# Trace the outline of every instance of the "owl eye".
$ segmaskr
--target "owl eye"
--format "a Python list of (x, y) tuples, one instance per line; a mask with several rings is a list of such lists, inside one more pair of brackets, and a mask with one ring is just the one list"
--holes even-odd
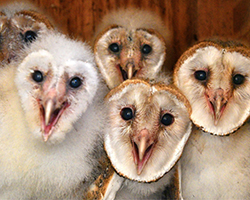
[(37, 36), (38, 37), (36, 33), (34, 31), (28, 30), (30, 31), (26, 31), (24, 35), (24, 39), (26, 43), (30, 42), (34, 42), (32, 41), (36, 40)]
[(120, 48), (118, 44), (117, 43), (113, 43), (109, 45), (109, 48), (112, 52), (117, 53), (120, 51)]
[(82, 85), (82, 81), (79, 77), (75, 77), (71, 79), (69, 83), (70, 87), (75, 88), (77, 88), (81, 86)]
[(161, 118), (161, 123), (166, 126), (167, 126), (171, 125), (174, 121), (174, 119), (173, 115), (172, 115), (168, 113), (164, 114)]
[(197, 80), (202, 81), (203, 81), (207, 79), (207, 75), (206, 71), (200, 70), (196, 71), (195, 71), (194, 75)]
[(244, 83), (245, 77), (244, 76), (240, 74), (237, 74), (233, 76), (233, 83), (237, 85), (242, 85), (240, 84)]
[(152, 47), (150, 45), (146, 44), (144, 44), (141, 49), (141, 52), (144, 54), (148, 54), (152, 51)]
[(134, 118), (134, 113), (132, 108), (126, 107), (122, 109), (120, 113), (121, 116), (124, 120), (128, 121), (126, 120), (132, 120), (130, 119)]
[(32, 78), (35, 82), (39, 82), (38, 83), (43, 81), (44, 77), (43, 78), (43, 73), (40, 71), (37, 70), (33, 72), (32, 74)]

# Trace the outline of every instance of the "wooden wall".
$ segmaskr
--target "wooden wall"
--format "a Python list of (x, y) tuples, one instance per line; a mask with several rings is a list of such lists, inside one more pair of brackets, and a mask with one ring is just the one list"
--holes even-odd
[(191, 45), (197, 41), (213, 37), (222, 37), (226, 39), (233, 39), (242, 40), (247, 42), (250, 38), (250, 27), (249, 23), (250, 17), (250, 0), (29, 0), (45, 10), (54, 20), (58, 26), (74, 37), (79, 37), (85, 40), (90, 40), (95, 30), (96, 25), (100, 22), (102, 16), (109, 12), (110, 10), (132, 6), (152, 10), (157, 13), (162, 17), (166, 24), (173, 33), (174, 46), (173, 47), (176, 53), (176, 59)]

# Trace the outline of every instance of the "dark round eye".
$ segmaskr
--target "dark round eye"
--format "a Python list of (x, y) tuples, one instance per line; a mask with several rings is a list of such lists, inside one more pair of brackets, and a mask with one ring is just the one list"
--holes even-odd
[(33, 72), (32, 75), (32, 79), (37, 82), (42, 82), (44, 78), (43, 75), (44, 74), (40, 71), (37, 70)]
[(152, 51), (152, 47), (150, 45), (146, 44), (144, 44), (141, 49), (141, 52), (144, 54), (148, 54)]
[(109, 48), (112, 52), (117, 53), (120, 51), (119, 45), (117, 43), (113, 43), (109, 45)]
[(161, 119), (161, 123), (166, 126), (167, 126), (171, 125), (174, 121), (174, 119), (173, 115), (172, 115), (168, 113), (167, 113), (163, 115)]
[(233, 76), (233, 83), (237, 85), (239, 85), (243, 83), (245, 79), (245, 77), (244, 76), (240, 74), (237, 74)]
[(196, 79), (202, 81), (206, 80), (207, 76), (207, 75), (206, 71), (200, 70), (196, 71), (195, 71), (194, 75)]
[(24, 39), (26, 43), (29, 42), (33, 42), (35, 39), (36, 41), (37, 35), (34, 31), (29, 31), (31, 30), (27, 31), (26, 31), (24, 35)]
[(125, 108), (123, 108), (120, 113), (121, 117), (125, 120), (129, 120), (133, 118), (134, 116), (133, 110), (131, 108), (127, 107)]
[(75, 77), (71, 79), (69, 85), (71, 86), (69, 87), (76, 88), (77, 88), (82, 85), (82, 81), (79, 77)]

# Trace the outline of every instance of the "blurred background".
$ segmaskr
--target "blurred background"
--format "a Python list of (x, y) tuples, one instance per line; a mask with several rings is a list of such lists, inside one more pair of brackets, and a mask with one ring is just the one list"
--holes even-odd
[[(43, 10), (52, 18), (57, 26), (63, 31), (73, 37), (89, 41), (93, 35), (97, 24), (99, 24), (102, 17), (111, 10), (121, 8), (132, 7), (136, 7), (153, 11), (160, 15), (172, 33), (173, 35), (173, 46), (175, 53), (175, 61), (190, 46), (196, 42), (204, 39), (213, 38), (220, 38), (236, 40), (247, 44), (250, 39), (250, 0), (29, 0)], [(3, 4), (9, 0), (0, 0)]]

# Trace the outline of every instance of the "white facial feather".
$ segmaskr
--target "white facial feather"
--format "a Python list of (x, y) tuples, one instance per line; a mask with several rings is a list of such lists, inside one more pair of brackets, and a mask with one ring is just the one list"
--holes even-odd
[[(239, 52), (232, 52), (222, 49), (224, 48), (219, 49), (213, 46), (209, 46), (203, 48), (197, 49), (190, 57), (184, 60), (180, 70), (179, 67), (176, 71), (175, 83), (182, 91), (189, 100), (193, 110), (191, 118), (194, 123), (205, 131), (217, 135), (225, 135), (234, 131), (244, 123), (249, 115), (250, 107), (250, 93), (248, 92), (250, 88), (249, 81), (249, 76), (248, 69), (250, 65), (250, 59), (241, 55)], [(209, 106), (206, 98), (207, 90), (216, 90), (221, 88), (226, 92), (231, 94), (221, 117), (215, 126), (214, 117)], [(209, 71), (208, 72), (206, 83), (203, 83), (195, 78), (195, 72), (199, 70)], [(233, 76), (237, 74), (242, 74), (245, 78), (244, 84), (238, 86), (233, 83)]]
[[(248, 189), (250, 173), (249, 128), (249, 122), (244, 123), (249, 116), (250, 102), (250, 89), (249, 78), (250, 68), (249, 49), (242, 45), (222, 41), (212, 42), (201, 42), (187, 50), (179, 59), (174, 70), (174, 82), (181, 90), (190, 102), (192, 109), (191, 119), (197, 127), (194, 127), (190, 137), (185, 147), (180, 161), (182, 174), (181, 182), (183, 199), (248, 199), (250, 194)], [(220, 114), (219, 118), (214, 115), (216, 109)], [(197, 75), (201, 75), (200, 79)], [(197, 72), (199, 70), (204, 72)]]
[[(84, 43), (75, 41), (55, 32), (50, 32), (42, 38), (40, 38), (23, 51), (19, 62), (13, 63), (1, 71), (2, 83), (0, 86), (1, 94), (4, 95), (0, 102), (1, 107), (0, 112), (0, 122), (1, 126), (0, 137), (1, 141), (0, 150), (0, 194), (0, 199), (63, 199), (82, 198), (84, 186), (82, 186), (84, 181), (87, 187), (89, 180), (92, 180), (91, 174), (97, 165), (97, 161), (93, 152), (98, 153), (101, 147), (100, 134), (104, 127), (104, 117), (101, 113), (105, 111), (100, 103), (105, 96), (101, 91), (105, 88), (101, 86), (95, 65), (93, 55), (88, 45)], [(41, 117), (42, 115), (41, 106), (44, 105), (43, 98), (48, 96), (46, 92), (49, 92), (64, 95), (56, 101), (60, 105), (65, 99), (68, 105), (52, 129), (54, 129), (47, 142), (43, 142)], [(75, 89), (70, 86), (73, 77), (77, 77), (82, 80), (82, 84)], [(43, 75), (43, 81), (37, 83), (33, 77), (35, 71), (41, 71)], [(80, 194), (75, 193), (77, 189)]]
[[(142, 81), (131, 80), (126, 82), (109, 93), (112, 95), (108, 95), (109, 125), (104, 138), (106, 151), (114, 167), (119, 174), (133, 180), (145, 182), (149, 182), (154, 181), (160, 178), (172, 168), (180, 157), (183, 148), (188, 138), (191, 131), (191, 124), (189, 120), (189, 115), (187, 105), (178, 98), (172, 91), (168, 91), (168, 88), (158, 89), (152, 95), (151, 90), (152, 88), (149, 84)], [(134, 135), (139, 134), (144, 128), (157, 135), (157, 141), (154, 146), (152, 154), (140, 175), (137, 170), (137, 165), (135, 164), (132, 152), (133, 148), (131, 142), (131, 138)], [(134, 119), (126, 121), (121, 117), (121, 110), (126, 107), (130, 107), (134, 109)], [(174, 123), (168, 126), (170, 127), (162, 125), (160, 121), (162, 112), (170, 114), (174, 119)]]
[[(105, 16), (102, 22), (97, 29), (94, 38), (94, 51), (97, 64), (107, 85), (111, 89), (117, 86), (125, 80), (134, 77), (146, 79), (155, 79), (159, 74), (166, 58), (166, 50), (167, 52), (167, 60), (171, 55), (170, 31), (167, 30), (159, 17), (150, 12), (137, 9), (128, 9), (122, 10), (112, 12)], [(150, 21), (154, 21), (154, 23), (149, 23)]]
[[(85, 48), (83, 44), (66, 40), (63, 35), (56, 37), (52, 36), (36, 42), (28, 51), (33, 53), (27, 55), (18, 69), (19, 72), (16, 81), (23, 106), (26, 111), (26, 117), (29, 121), (35, 119), (36, 123), (30, 123), (31, 128), (34, 129), (33, 133), (38, 135), (36, 136), (41, 136), (40, 123), (40, 115), (33, 115), (33, 110), (29, 109), (35, 105), (36, 106), (35, 112), (40, 112), (38, 105), (38, 99), (41, 99), (41, 88), (37, 87), (38, 84), (32, 78), (32, 73), (37, 70), (41, 71), (46, 79), (46, 74), (50, 78), (53, 85), (67, 73), (67, 81), (68, 81), (75, 76), (81, 77), (83, 81), (83, 86), (80, 90), (76, 89), (76, 92), (67, 85), (68, 96), (68, 100), (71, 104), (68, 110), (66, 108), (65, 114), (61, 118), (58, 124), (60, 135), (52, 134), (52, 141), (55, 136), (57, 141), (65, 137), (65, 133), (72, 129), (72, 122), (75, 122), (86, 109), (93, 99), (96, 92), (98, 83), (97, 72), (94, 68), (91, 58), (91, 54)], [(71, 46), (78, 50), (75, 56), (72, 52)], [(32, 91), (35, 87), (34, 94)], [(37, 53), (35, 49), (39, 49)], [(79, 109), (79, 105), (81, 105), (81, 109)], [(67, 45), (68, 48), (63, 47)], [(56, 46), (53, 42), (57, 43)]]

